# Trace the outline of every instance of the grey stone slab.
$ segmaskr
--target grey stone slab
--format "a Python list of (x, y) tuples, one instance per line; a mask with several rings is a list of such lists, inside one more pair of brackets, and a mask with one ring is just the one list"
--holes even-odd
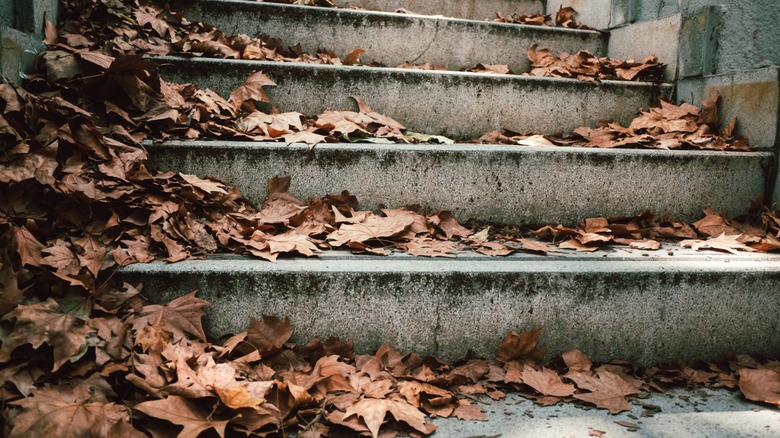
[(361, 48), (366, 51), (359, 58), (365, 63), (378, 63), (392, 68), (405, 62), (420, 63), (430, 62), (454, 70), (471, 68), (478, 63), (491, 64), (505, 64), (517, 74), (531, 70), (526, 50), (535, 43), (556, 53), (564, 52), (573, 53), (583, 49), (599, 54), (606, 45), (600, 32), (523, 25), (363, 11), (251, 2), (247, 1), (201, 0), (185, 10), (188, 19), (209, 22), (228, 34), (245, 33), (255, 37), (263, 34), (282, 39), (287, 46), (301, 45), (303, 51), (310, 52), (326, 49), (343, 58), (354, 49)]
[(737, 120), (736, 133), (746, 135), (754, 147), (771, 150), (780, 145), (780, 138), (778, 134), (780, 127), (780, 88), (778, 81), (780, 71), (777, 66), (726, 74), (694, 78), (681, 79), (677, 86), (677, 98), (698, 105), (705, 99), (717, 94), (721, 96), (719, 104), (720, 125), (725, 126), (736, 116)]
[(266, 180), (273, 176), (292, 175), (291, 193), (302, 199), (350, 190), (366, 209), (420, 204), (435, 210), (450, 210), (460, 219), (474, 218), (513, 224), (565, 223), (572, 224), (585, 217), (630, 215), (642, 209), (649, 209), (659, 214), (667, 213), (684, 220), (698, 220), (704, 208), (724, 210), (733, 216), (743, 213), (752, 199), (757, 199), (764, 189), (769, 165), (772, 161), (771, 153), (734, 153), (691, 151), (613, 150), (461, 144), (447, 146), (430, 145), (319, 144), (308, 154), (306, 146), (269, 143), (207, 141), (203, 142), (169, 142), (149, 146), (152, 167), (159, 169), (214, 176), (237, 186), (245, 196), (259, 205), (266, 196)]
[(17, 83), (21, 83), (27, 73), (32, 71), (35, 57), (40, 51), (44, 49), (41, 39), (33, 35), (25, 33), (9, 27), (0, 27), (0, 74)]
[[(752, 403), (743, 399), (738, 392), (721, 389), (686, 389), (674, 388), (663, 394), (653, 392), (648, 398), (631, 400), (632, 409), (613, 416), (606, 410), (592, 408), (585, 404), (575, 403), (560, 403), (554, 406), (542, 407), (514, 394), (501, 401), (486, 400), (487, 404), (478, 404), (486, 411), (487, 421), (483, 422), (436, 418), (431, 421), (438, 426), (436, 436), (455, 437), (500, 436), (504, 438), (535, 437), (588, 437), (591, 430), (602, 430), (606, 437), (632, 437), (665, 438), (669, 437), (710, 438), (776, 437), (780, 432), (780, 411), (764, 404)], [(651, 417), (639, 417), (644, 410), (641, 404), (649, 404), (661, 409)], [(639, 429), (633, 432), (615, 422), (621, 421), (638, 425)]]
[(393, 12), (400, 8), (419, 14), (444, 16), (479, 20), (493, 18), (499, 13), (505, 16), (516, 14), (524, 14), (529, 15), (543, 12), (544, 7), (543, 0), (441, 0), (437, 1), (425, 0), (334, 0), (333, 3), (340, 7), (356, 7), (371, 10)]
[(316, 115), (327, 109), (357, 109), (351, 96), (357, 96), (376, 110), (397, 120), (413, 131), (440, 134), (456, 139), (468, 140), (477, 138), (489, 131), (504, 128), (520, 132), (570, 132), (581, 126), (594, 126), (601, 120), (615, 120), (625, 124), (631, 121), (640, 107), (646, 107), (658, 98), (671, 96), (671, 86), (642, 83), (612, 81), (586, 82), (568, 79), (437, 71), (422, 71), (387, 68), (354, 67), (277, 62), (161, 57), (162, 70), (167, 80), (196, 83), (200, 87), (213, 89), (225, 96), (233, 89), (243, 84), (248, 75), (256, 71), (264, 71), (277, 81), (278, 87), (268, 87), (267, 93), (280, 110)]
[(577, 11), (576, 20), (581, 23), (592, 28), (605, 30), (611, 28), (611, 13), (613, 0), (547, 0), (546, 5), (546, 10), (548, 14), (554, 14), (562, 7), (572, 7)]
[(144, 295), (156, 302), (165, 302), (194, 290), (212, 304), (205, 322), (209, 334), (218, 336), (245, 330), (250, 317), (289, 315), (296, 328), (295, 341), (306, 342), (311, 336), (353, 338), (357, 351), (369, 352), (386, 342), (403, 351), (431, 354), (449, 360), (461, 358), (470, 350), (482, 357), (495, 357), (498, 343), (509, 331), (545, 327), (541, 340), (552, 356), (575, 347), (587, 352), (595, 361), (619, 358), (646, 365), (677, 359), (712, 359), (727, 351), (775, 356), (780, 349), (780, 296), (776, 286), (780, 278), (780, 256), (761, 254), (725, 257), (681, 251), (669, 246), (659, 253), (616, 251), (612, 254), (553, 256), (514, 255), (500, 259), (464, 253), (456, 259), (424, 259), (401, 254), (382, 258), (333, 252), (319, 258), (282, 258), (276, 264), (238, 257), (222, 257), (168, 264), (159, 262), (132, 265), (121, 269), (113, 280), (144, 284)]
[(608, 56), (624, 60), (629, 59), (640, 61), (650, 55), (655, 55), (658, 61), (667, 65), (666, 70), (666, 79), (672, 81), (676, 78), (677, 72), (678, 56), (680, 45), (680, 31), (682, 16), (679, 14), (654, 20), (635, 23), (610, 30)]
[(722, 19), (722, 10), (716, 6), (709, 6), (701, 9), (692, 14), (686, 14), (681, 26), (679, 56), (679, 74), (681, 78), (709, 75), (714, 73), (717, 66), (717, 49)]

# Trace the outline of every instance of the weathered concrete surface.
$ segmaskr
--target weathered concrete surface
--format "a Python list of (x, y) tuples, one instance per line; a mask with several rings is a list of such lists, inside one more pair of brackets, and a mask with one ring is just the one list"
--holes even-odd
[[(592, 429), (604, 431), (606, 437), (632, 437), (655, 438), (681, 437), (692, 438), (722, 438), (775, 437), (780, 434), (780, 411), (766, 404), (752, 403), (743, 399), (738, 391), (703, 389), (684, 389), (674, 388), (663, 394), (653, 393), (646, 398), (631, 401), (632, 410), (613, 415), (602, 409), (591, 409), (588, 405), (576, 403), (562, 403), (547, 407), (538, 406), (531, 401), (513, 394), (500, 401), (485, 400), (486, 404), (479, 405), (486, 410), (487, 421), (483, 422), (440, 418), (431, 419), (438, 428), (435, 436), (454, 437), (477, 437), (500, 436), (504, 438), (533, 437), (588, 437)], [(640, 416), (644, 410), (642, 404), (655, 406), (661, 410), (650, 417)], [(637, 432), (630, 432), (616, 421), (622, 421), (639, 425)]]
[(754, 147), (771, 149), (780, 143), (778, 132), (780, 128), (780, 86), (778, 82), (780, 71), (776, 66), (753, 70), (721, 75), (683, 79), (678, 82), (677, 95), (678, 100), (683, 100), (699, 105), (707, 98), (715, 94), (720, 94), (719, 112), (722, 126), (726, 126), (733, 118), (737, 117), (737, 133), (747, 135)]
[(643, 0), (635, 2), (639, 5), (638, 19), (647, 20), (679, 13), (686, 17), (692, 17), (700, 13), (704, 8), (715, 7), (721, 13), (717, 39), (713, 47), (715, 53), (713, 59), (714, 73), (721, 74), (764, 67), (771, 65), (780, 66), (780, 32), (777, 32), (777, 24), (780, 20), (780, 11), (775, 0), (754, 0), (748, 1), (736, 0)]
[(558, 11), (560, 7), (573, 7), (577, 12), (576, 19), (581, 23), (593, 28), (606, 30), (632, 22), (637, 8), (633, 0), (547, 0), (546, 5), (547, 14), (554, 14)]
[(440, 15), (451, 17), (481, 20), (494, 18), (498, 12), (506, 16), (517, 14), (534, 14), (543, 12), (543, 0), (440, 0), (436, 1), (426, 0), (332, 0), (335, 5), (342, 7), (357, 7), (371, 10), (392, 12), (400, 8), (417, 14), (434, 15)]
[(309, 115), (319, 114), (327, 109), (357, 109), (350, 96), (357, 96), (376, 110), (399, 121), (412, 131), (430, 133), (466, 140), (477, 138), (489, 131), (504, 128), (520, 132), (568, 133), (580, 126), (594, 126), (601, 120), (613, 119), (624, 124), (630, 122), (640, 107), (646, 107), (658, 98), (671, 95), (671, 86), (617, 81), (587, 82), (566, 79), (435, 71), (420, 71), (401, 69), (335, 66), (290, 63), (161, 57), (162, 71), (168, 81), (191, 82), (201, 87), (213, 89), (226, 97), (233, 88), (243, 84), (250, 73), (261, 70), (276, 80), (279, 86), (266, 89), (270, 99), (283, 111), (296, 111)]
[(312, 52), (326, 48), (342, 58), (357, 47), (367, 51), (359, 56), (364, 63), (371, 62), (393, 67), (408, 61), (414, 63), (430, 62), (454, 70), (470, 68), (479, 63), (508, 65), (511, 70), (519, 74), (531, 70), (526, 50), (535, 43), (556, 53), (564, 52), (573, 53), (583, 49), (599, 54), (606, 45), (600, 32), (464, 20), (338, 9), (264, 3), (249, 1), (201, 0), (184, 11), (189, 20), (203, 21), (214, 24), (221, 30), (230, 34), (245, 33), (254, 36), (265, 34), (282, 39), (288, 47), (300, 43), (303, 51)]
[(715, 6), (701, 9), (692, 14), (688, 14), (683, 18), (680, 33), (679, 60), (679, 77), (683, 78), (700, 76), (713, 74), (717, 67), (717, 49), (720, 29), (722, 22), (722, 11)]
[(680, 42), (681, 15), (677, 14), (672, 16), (654, 20), (635, 23), (610, 30), (608, 57), (623, 59), (633, 59), (639, 61), (650, 55), (655, 55), (658, 61), (667, 65), (665, 73), (667, 80), (672, 81), (676, 78), (677, 74), (678, 57)]
[(370, 352), (386, 342), (403, 351), (431, 354), (449, 360), (463, 358), (469, 349), (483, 357), (495, 357), (498, 343), (509, 331), (545, 327), (541, 339), (551, 356), (575, 347), (587, 352), (595, 361), (619, 358), (646, 365), (678, 359), (712, 359), (727, 351), (774, 356), (780, 351), (780, 255), (754, 254), (739, 256), (701, 254), (670, 247), (654, 253), (618, 251), (605, 254), (549, 256), (517, 255), (497, 259), (467, 253), (455, 259), (429, 259), (400, 255), (386, 257), (356, 256), (334, 251), (316, 259), (287, 258), (275, 264), (233, 256), (168, 264), (160, 262), (132, 265), (121, 269), (113, 280), (117, 282), (144, 283), (144, 295), (160, 304), (197, 289), (200, 297), (212, 303), (204, 324), (209, 335), (218, 336), (245, 330), (251, 317), (259, 318), (263, 314), (289, 316), (296, 328), (295, 342), (305, 342), (313, 336), (352, 338), (358, 352)]
[(24, 33), (9, 27), (0, 27), (0, 74), (17, 83), (21, 83), (24, 76), (32, 70), (35, 57), (44, 47), (40, 39), (36, 36)]
[(306, 145), (214, 141), (210, 142), (168, 142), (148, 147), (153, 168), (214, 176), (237, 186), (245, 196), (259, 205), (267, 194), (265, 181), (272, 176), (292, 175), (291, 193), (302, 199), (348, 190), (356, 196), (364, 209), (420, 204), (438, 210), (450, 210), (460, 219), (474, 218), (512, 224), (575, 223), (585, 217), (630, 215), (644, 208), (660, 214), (667, 213), (685, 220), (698, 220), (706, 207), (724, 210), (734, 216), (743, 213), (752, 199), (757, 199), (765, 187), (766, 169), (772, 161), (771, 153), (731, 153), (691, 151), (606, 150), (577, 148), (550, 148), (485, 145), (413, 145), (319, 144), (308, 154)]

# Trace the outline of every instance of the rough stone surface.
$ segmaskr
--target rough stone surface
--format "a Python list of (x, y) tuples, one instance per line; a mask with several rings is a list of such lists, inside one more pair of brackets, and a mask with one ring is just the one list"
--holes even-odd
[(547, 0), (546, 7), (547, 14), (554, 14), (558, 11), (560, 7), (572, 7), (577, 11), (576, 20), (587, 26), (597, 29), (609, 29), (611, 26), (611, 13), (613, 0)]
[(14, 1), (5, 1), (0, 3), (0, 27), (13, 27), (14, 23)]
[(575, 53), (583, 48), (599, 55), (606, 44), (600, 32), (478, 21), (450, 19), (375, 12), (239, 1), (212, 0), (196, 2), (184, 11), (189, 20), (210, 22), (229, 34), (244, 33), (254, 36), (265, 34), (282, 39), (286, 45), (292, 46), (299, 43), (304, 51), (311, 52), (326, 48), (342, 58), (357, 47), (367, 51), (359, 56), (364, 63), (377, 63), (391, 67), (407, 62), (418, 63), (430, 62), (454, 70), (470, 68), (478, 63), (491, 64), (505, 64), (517, 74), (531, 70), (526, 49), (535, 43), (556, 53), (564, 52)]
[(699, 105), (707, 98), (717, 93), (722, 97), (719, 106), (722, 127), (727, 125), (733, 118), (737, 118), (737, 133), (747, 135), (754, 147), (771, 150), (780, 142), (778, 134), (780, 127), (780, 86), (778, 82), (780, 71), (776, 66), (767, 68), (721, 75), (685, 79), (678, 81), (677, 98)]
[(666, 70), (666, 79), (670, 81), (675, 80), (677, 73), (677, 69), (681, 20), (681, 15), (677, 14), (672, 16), (659, 19), (631, 24), (610, 30), (608, 54), (611, 58), (641, 60), (650, 55), (655, 55), (658, 61), (667, 65)]
[[(703, 389), (680, 389), (674, 388), (663, 394), (653, 393), (646, 398), (631, 400), (632, 410), (611, 416), (607, 410), (592, 408), (585, 404), (563, 403), (546, 407), (539, 406), (526, 399), (513, 394), (500, 401), (485, 400), (486, 404), (478, 405), (486, 410), (487, 422), (436, 418), (432, 420), (438, 427), (436, 436), (455, 437), (500, 437), (505, 438), (530, 437), (588, 437), (592, 430), (604, 431), (606, 437), (626, 437), (661, 438), (675, 437), (698, 438), (713, 438), (777, 437), (780, 432), (780, 412), (768, 405), (746, 401), (736, 391)], [(640, 416), (645, 410), (642, 404), (656, 406), (660, 411), (651, 416)], [(635, 433), (616, 423), (618, 421), (635, 424), (640, 427)]]
[(449, 360), (463, 358), (469, 349), (483, 357), (495, 357), (498, 343), (510, 330), (525, 330), (545, 326), (541, 341), (552, 356), (577, 346), (596, 360), (619, 358), (646, 365), (677, 359), (712, 359), (727, 351), (775, 356), (780, 349), (780, 295), (776, 287), (780, 278), (780, 256), (760, 254), (738, 256), (701, 254), (670, 247), (658, 252), (616, 250), (606, 254), (545, 256), (519, 255), (493, 259), (469, 253), (454, 259), (428, 259), (399, 255), (381, 258), (333, 252), (316, 259), (289, 258), (273, 263), (236, 257), (186, 261), (173, 264), (159, 262), (132, 265), (121, 269), (114, 280), (133, 283), (144, 282), (144, 295), (156, 302), (165, 302), (193, 290), (212, 304), (206, 322), (207, 331), (214, 337), (245, 330), (251, 317), (289, 315), (297, 330), (293, 340), (305, 343), (311, 336), (353, 338), (357, 351), (370, 352), (386, 341), (402, 351), (430, 354)]
[(237, 186), (245, 196), (259, 205), (266, 196), (266, 180), (273, 176), (292, 175), (291, 193), (301, 199), (347, 190), (356, 195), (365, 209), (420, 204), (435, 210), (451, 210), (460, 219), (474, 218), (513, 224), (575, 223), (584, 217), (630, 215), (643, 208), (660, 214), (667, 213), (684, 220), (699, 220), (703, 209), (710, 207), (736, 215), (744, 213), (750, 199), (757, 199), (765, 187), (766, 169), (773, 158), (770, 153), (729, 153), (694, 151), (605, 150), (577, 148), (541, 148), (517, 146), (461, 145), (442, 146), (432, 145), (319, 144), (308, 154), (304, 145), (285, 146), (281, 143), (215, 142), (169, 142), (149, 147), (152, 166), (159, 169), (214, 176)]
[(341, 7), (357, 7), (371, 10), (392, 12), (402, 8), (413, 13), (482, 20), (495, 17), (497, 12), (507, 16), (515, 14), (533, 14), (543, 12), (543, 0), (440, 0), (436, 1), (426, 0), (334, 0), (333, 3)]
[(15, 27), (19, 30), (36, 36), (41, 39), (43, 38), (44, 21), (47, 20), (53, 23), (57, 22), (59, 0), (3, 0), (6, 1), (15, 1)]
[(477, 138), (489, 131), (504, 128), (520, 132), (570, 132), (580, 126), (595, 126), (601, 120), (614, 120), (624, 123), (631, 122), (638, 108), (647, 106), (658, 98), (671, 95), (671, 86), (616, 81), (588, 82), (566, 79), (435, 71), (418, 71), (402, 69), (355, 67), (269, 62), (165, 57), (158, 59), (166, 65), (161, 69), (168, 80), (194, 83), (201, 87), (210, 88), (226, 96), (234, 88), (242, 84), (251, 72), (262, 70), (275, 79), (279, 85), (266, 90), (272, 101), (283, 111), (298, 111), (308, 115), (316, 115), (327, 109), (357, 109), (350, 96), (357, 96), (376, 110), (401, 122), (412, 131), (441, 135), (466, 140)]
[(24, 77), (32, 68), (35, 56), (43, 47), (40, 39), (35, 36), (24, 33), (9, 27), (0, 27), (0, 74), (8, 78), (13, 82), (20, 83)]
[(718, 8), (713, 6), (702, 9), (691, 15), (686, 15), (682, 22), (680, 33), (679, 62), (679, 76), (683, 78), (714, 74), (717, 66), (717, 47), (722, 17), (722, 11)]
[(638, 18), (642, 20), (649, 20), (682, 12), (684, 17), (692, 17), (699, 13), (703, 8), (716, 7), (722, 14), (715, 47), (714, 72), (720, 74), (775, 65), (780, 66), (780, 32), (775, 31), (780, 20), (780, 11), (775, 0), (643, 0), (639, 3), (640, 7)]

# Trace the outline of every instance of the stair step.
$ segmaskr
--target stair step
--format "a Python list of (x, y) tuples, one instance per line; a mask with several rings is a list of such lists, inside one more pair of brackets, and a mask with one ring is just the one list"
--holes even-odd
[(591, 31), (420, 16), (378, 12), (228, 0), (200, 0), (183, 11), (189, 20), (209, 22), (228, 34), (245, 33), (255, 37), (263, 34), (282, 39), (287, 47), (299, 43), (305, 52), (314, 53), (323, 49), (330, 50), (342, 59), (356, 47), (367, 51), (359, 57), (365, 63), (376, 62), (392, 68), (407, 61), (414, 63), (430, 62), (454, 70), (471, 68), (478, 63), (495, 64), (507, 64), (513, 71), (522, 73), (531, 69), (526, 50), (535, 43), (556, 53), (565, 52), (573, 53), (585, 49), (597, 54), (605, 52), (606, 42), (601, 32)]
[(704, 208), (724, 210), (733, 217), (744, 212), (748, 200), (757, 199), (764, 190), (765, 177), (773, 155), (768, 152), (735, 153), (731, 152), (631, 150), (462, 144), (448, 145), (319, 144), (309, 154), (304, 144), (286, 146), (282, 143), (209, 141), (187, 142), (169, 141), (161, 144), (149, 144), (150, 166), (157, 169), (213, 176), (237, 186), (245, 196), (259, 206), (267, 195), (265, 181), (272, 176), (292, 175), (291, 194), (302, 199), (348, 190), (358, 198), (364, 210), (418, 204), (437, 210), (451, 210), (461, 221), (470, 218), (513, 224), (575, 224), (584, 217), (631, 215), (642, 209), (649, 209), (657, 214), (670, 213), (673, 217), (689, 221), (699, 220)]
[(340, 7), (348, 7), (353, 6), (371, 10), (392, 12), (400, 8), (419, 14), (432, 15), (443, 15), (448, 17), (465, 18), (480, 20), (495, 17), (497, 12), (505, 16), (517, 14), (529, 15), (543, 13), (544, 9), (544, 0), (446, 0), (442, 1), (422, 0), (331, 0), (334, 4)]
[(543, 256), (516, 254), (499, 259), (467, 253), (453, 259), (428, 259), (399, 254), (386, 257), (359, 256), (340, 251), (328, 252), (318, 258), (280, 258), (277, 264), (236, 256), (223, 256), (170, 264), (162, 262), (130, 265), (119, 270), (115, 282), (144, 283), (144, 295), (160, 304), (194, 290), (212, 305), (205, 320), (208, 334), (218, 336), (247, 330), (249, 318), (264, 315), (289, 316), (295, 327), (294, 342), (305, 342), (313, 336), (353, 338), (357, 352), (372, 352), (385, 342), (401, 350), (453, 360), (463, 358), (470, 349), (480, 357), (495, 358), (498, 342), (511, 330), (528, 330), (543, 326), (541, 341), (551, 357), (576, 346), (598, 362), (620, 357), (644, 366), (679, 359), (714, 359), (726, 351), (773, 356), (780, 350), (780, 294), (776, 293), (780, 275), (780, 255), (750, 253), (736, 256), (694, 252), (667, 245), (662, 251), (649, 252), (618, 249), (586, 255), (574, 254)]
[(568, 133), (581, 126), (595, 126), (601, 120), (614, 120), (627, 125), (640, 107), (647, 107), (660, 97), (671, 98), (672, 86), (618, 81), (586, 82), (570, 79), (441, 71), (424, 71), (390, 68), (379, 68), (199, 58), (158, 57), (165, 79), (175, 82), (191, 82), (203, 88), (209, 88), (225, 96), (233, 89), (243, 84), (249, 74), (260, 70), (272, 77), (279, 86), (267, 88), (267, 94), (281, 111), (297, 111), (307, 115), (317, 115), (328, 109), (357, 109), (350, 96), (357, 96), (378, 112), (396, 119), (412, 131), (443, 135), (456, 139), (467, 140), (477, 138), (489, 131), (505, 128), (520, 132)]
[[(659, 438), (677, 437), (696, 438), (736, 438), (777, 436), (780, 419), (780, 411), (770, 405), (747, 401), (738, 392), (725, 389), (683, 388), (672, 388), (663, 393), (652, 393), (646, 398), (630, 400), (632, 410), (613, 415), (603, 409), (595, 409), (575, 403), (560, 403), (550, 406), (540, 406), (521, 396), (510, 393), (505, 399), (496, 401), (485, 398), (486, 404), (477, 404), (486, 410), (487, 421), (462, 421), (455, 418), (433, 418), (432, 422), (439, 427), (434, 436), (455, 437), (493, 437), (510, 438), (533, 437), (587, 437), (591, 436)], [(638, 425), (637, 431), (631, 431), (617, 422), (624, 422)], [(653, 406), (653, 411), (644, 407)]]

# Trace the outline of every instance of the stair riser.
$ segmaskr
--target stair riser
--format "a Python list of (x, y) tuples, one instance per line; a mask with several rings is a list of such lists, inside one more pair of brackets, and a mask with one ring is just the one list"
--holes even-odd
[(352, 338), (358, 352), (371, 352), (386, 341), (400, 350), (452, 360), (464, 357), (470, 348), (480, 357), (495, 357), (498, 343), (507, 332), (544, 327), (542, 341), (551, 356), (575, 347), (587, 352), (595, 361), (619, 358), (646, 365), (678, 359), (712, 359), (727, 351), (776, 355), (780, 348), (780, 298), (776, 286), (780, 280), (780, 266), (774, 262), (695, 261), (659, 262), (610, 260), (602, 263), (525, 257), (482, 262), (466, 258), (448, 261), (395, 257), (361, 262), (337, 257), (318, 260), (282, 260), (277, 265), (253, 260), (224, 260), (219, 263), (191, 262), (129, 266), (121, 272), (119, 281), (145, 282), (144, 294), (159, 303), (196, 289), (212, 306), (206, 321), (208, 332), (214, 337), (246, 330), (250, 317), (289, 315), (296, 328), (295, 341), (304, 342), (314, 336)]
[(459, 73), (425, 72), (391, 69), (292, 64), (273, 62), (256, 62), (203, 59), (190, 60), (167, 57), (158, 59), (167, 65), (162, 68), (166, 80), (193, 83), (201, 87), (210, 88), (226, 96), (234, 88), (244, 83), (247, 76), (256, 71), (264, 71), (277, 81), (278, 86), (267, 88), (268, 95), (281, 111), (296, 111), (309, 115), (319, 114), (327, 109), (358, 109), (350, 96), (357, 96), (374, 109), (397, 120), (413, 131), (442, 135), (465, 140), (477, 138), (486, 132), (503, 128), (523, 132), (568, 133), (581, 126), (594, 126), (601, 120), (614, 120), (628, 124), (640, 107), (646, 107), (660, 97), (670, 97), (672, 87), (609, 81), (597, 83), (558, 79)]
[(364, 63), (375, 62), (392, 68), (407, 61), (414, 63), (430, 62), (455, 70), (470, 68), (478, 63), (506, 64), (514, 71), (520, 73), (530, 71), (530, 64), (526, 54), (527, 48), (536, 43), (557, 53), (562, 52), (574, 53), (584, 48), (594, 53), (602, 53), (606, 45), (601, 33), (595, 32), (459, 20), (446, 20), (438, 18), (334, 9), (327, 9), (240, 1), (234, 2), (197, 2), (184, 11), (188, 19), (211, 23), (224, 32), (231, 34), (245, 33), (254, 36), (265, 34), (282, 39), (286, 47), (300, 43), (304, 51), (313, 53), (326, 48), (343, 59), (352, 49), (361, 48), (367, 52), (359, 57)]
[(524, 14), (529, 15), (544, 12), (544, 2), (540, 0), (446, 0), (442, 1), (420, 0), (332, 0), (335, 5), (342, 7), (356, 6), (371, 10), (392, 12), (400, 7), (419, 14), (434, 15), (443, 15), (449, 17), (465, 18), (481, 20), (495, 17), (497, 12), (507, 16), (515, 14)]
[(765, 167), (772, 161), (769, 153), (723, 153), (644, 151), (609, 151), (574, 148), (544, 148), (465, 145), (435, 146), (320, 144), (308, 155), (304, 145), (285, 146), (279, 143), (229, 143), (215, 142), (173, 142), (150, 146), (151, 166), (158, 169), (214, 176), (237, 186), (243, 194), (258, 205), (267, 196), (265, 180), (273, 176), (292, 175), (291, 194), (303, 199), (350, 190), (366, 209), (420, 204), (435, 210), (451, 210), (460, 219), (474, 218), (512, 224), (574, 224), (584, 217), (631, 215), (642, 208), (690, 221), (701, 218), (702, 210), (709, 207), (727, 211), (732, 217), (745, 211), (748, 199), (757, 199), (764, 189)]

